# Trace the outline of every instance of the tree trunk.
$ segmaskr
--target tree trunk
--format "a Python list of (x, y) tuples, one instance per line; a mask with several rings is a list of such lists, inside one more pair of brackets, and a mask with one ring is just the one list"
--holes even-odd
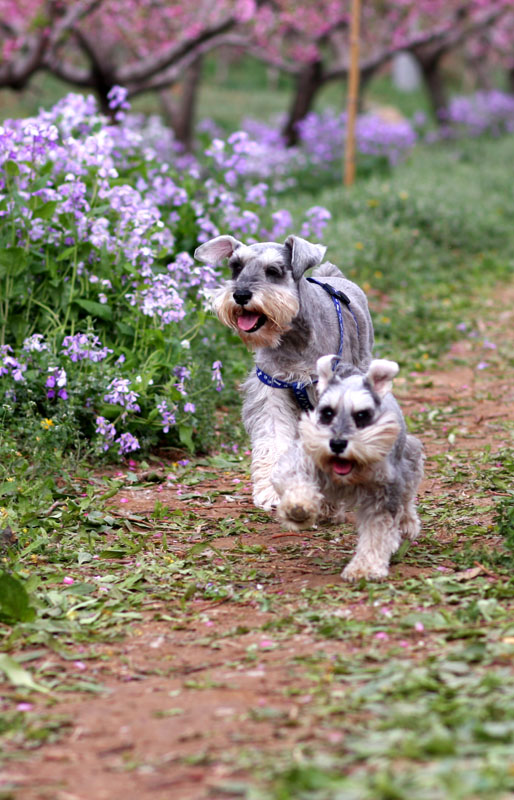
[(364, 113), (364, 106), (365, 94), (371, 81), (378, 69), (376, 66), (367, 68), (361, 69), (360, 76), (360, 85), (357, 109), (359, 114)]
[(507, 72), (507, 91), (512, 94), (514, 94), (514, 63), (508, 67)]
[(193, 147), (193, 132), (198, 93), (202, 72), (203, 60), (201, 56), (185, 71), (179, 98), (175, 101), (171, 98), (169, 89), (159, 93), (164, 115), (166, 120), (173, 130), (177, 141), (181, 143), (185, 151), (190, 152)]
[(444, 116), (444, 112), (447, 107), (448, 101), (447, 94), (440, 67), (442, 52), (433, 56), (425, 58), (419, 58), (420, 67), (435, 118), (438, 123), (442, 123)]
[(288, 147), (296, 145), (299, 139), (297, 128), (297, 123), (301, 121), (308, 113), (311, 110), (314, 100), (316, 94), (323, 85), (323, 69), (321, 61), (316, 61), (306, 65), (300, 74), (297, 79), (295, 92), (287, 120), (282, 130), (282, 134)]

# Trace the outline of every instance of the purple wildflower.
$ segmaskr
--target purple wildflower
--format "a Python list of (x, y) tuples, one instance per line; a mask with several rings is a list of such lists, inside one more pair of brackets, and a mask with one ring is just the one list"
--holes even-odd
[(130, 388), (130, 380), (126, 378), (114, 378), (107, 387), (108, 391), (103, 398), (105, 402), (115, 405), (119, 405), (123, 407), (128, 411), (141, 411), (140, 407), (136, 402), (139, 396), (139, 394)]
[(66, 336), (63, 341), (61, 352), (75, 362), (86, 359), (94, 362), (98, 362), (106, 358), (108, 354), (114, 352), (109, 348), (103, 347), (98, 337), (92, 334), (88, 334), (78, 333), (78, 334)]
[(49, 367), (48, 370), (49, 374), (46, 381), (45, 385), (48, 389), (47, 394), (47, 399), (53, 399), (56, 395), (65, 401), (68, 397), (65, 387), (67, 383), (67, 375), (64, 369), (56, 367)]
[(119, 446), (119, 453), (123, 455), (141, 448), (138, 439), (128, 432), (127, 432), (120, 435), (116, 441)]
[(221, 373), (222, 365), (222, 361), (215, 361), (212, 365), (212, 381), (216, 381), (216, 387), (215, 387), (218, 392), (222, 390), (224, 386), (224, 384)]
[(163, 401), (157, 404), (157, 408), (161, 416), (162, 420), (163, 433), (168, 433), (171, 426), (175, 425), (176, 421), (175, 415), (169, 408), (167, 403), (164, 399)]
[(116, 436), (116, 430), (114, 424), (110, 423), (107, 419), (99, 415), (95, 420), (96, 424), (95, 432), (104, 438), (104, 442), (102, 446), (104, 451), (107, 451), (110, 447)]

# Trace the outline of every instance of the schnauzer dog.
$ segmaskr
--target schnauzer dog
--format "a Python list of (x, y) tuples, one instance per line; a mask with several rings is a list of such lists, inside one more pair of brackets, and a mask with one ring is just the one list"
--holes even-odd
[(387, 360), (373, 360), (365, 374), (348, 366), (335, 363), (337, 359), (328, 354), (317, 361), (319, 399), (316, 408), (303, 416), (299, 424), (300, 437), (282, 457), (271, 477), (280, 499), (277, 511), (279, 517), (286, 527), (294, 530), (314, 524), (319, 517), (327, 515), (338, 521), (343, 521), (345, 504), (356, 508), (358, 540), (355, 554), (341, 575), (345, 580), (354, 581), (364, 578), (380, 580), (387, 577), (390, 557), (398, 548), (403, 538), (414, 539), (419, 531), (420, 525), (415, 506), (416, 492), (423, 473), (423, 452), (421, 442), (407, 432), (401, 409), (391, 392), (392, 380), (398, 371), (398, 364)]
[[(278, 497), (271, 481), (271, 474), (278, 460), (297, 436), (301, 411), (312, 408), (315, 395), (315, 366), (319, 356), (337, 352), (342, 362), (366, 369), (370, 362), (373, 343), (373, 329), (365, 294), (357, 285), (345, 278), (339, 269), (329, 262), (321, 263), (327, 248), (290, 235), (283, 244), (268, 242), (245, 245), (230, 235), (222, 235), (199, 246), (194, 257), (205, 263), (218, 263), (227, 257), (233, 278), (219, 290), (214, 299), (214, 308), (221, 322), (233, 329), (247, 346), (255, 351), (256, 367), (244, 383), (243, 421), (251, 439), (253, 494), (255, 504), (267, 510), (277, 505)], [(318, 267), (310, 278), (303, 277), (307, 269)]]

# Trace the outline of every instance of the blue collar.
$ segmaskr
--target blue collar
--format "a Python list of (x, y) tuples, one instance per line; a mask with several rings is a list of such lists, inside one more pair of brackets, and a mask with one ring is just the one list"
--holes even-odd
[[(305, 384), (297, 381), (289, 382), (284, 381), (274, 378), (256, 366), (256, 374), (259, 380), (265, 384), (273, 388), (292, 390), (295, 398), (301, 410), (312, 410), (313, 406), (310, 400), (306, 389), (318, 381), (315, 380)], [(344, 324), (341, 305), (341, 301), (348, 307), (354, 319), (357, 329), (357, 336), (359, 333), (357, 321), (350, 307), (350, 300), (343, 292), (335, 290), (330, 284), (321, 282), (309, 276), (306, 280), (323, 288), (332, 298), (338, 318), (340, 334), (340, 343), (337, 355), (340, 357), (343, 351), (344, 335)]]

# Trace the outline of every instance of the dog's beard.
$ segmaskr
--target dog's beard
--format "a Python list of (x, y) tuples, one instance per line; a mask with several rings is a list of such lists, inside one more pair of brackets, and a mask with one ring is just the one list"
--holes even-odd
[(304, 416), (299, 423), (300, 434), (305, 451), (321, 471), (327, 474), (334, 483), (347, 485), (367, 482), (374, 466), (385, 459), (394, 446), (400, 432), (400, 426), (394, 413), (386, 413), (371, 425), (359, 430), (352, 435), (344, 452), (340, 457), (333, 453), (329, 444), (333, 434), (328, 426), (320, 428), (310, 415)]
[[(236, 332), (247, 346), (251, 348), (267, 347), (274, 348), (280, 344), (281, 336), (289, 330), (292, 321), (299, 311), (299, 303), (297, 297), (288, 289), (284, 287), (274, 287), (272, 292), (257, 290), (252, 293), (251, 301), (243, 307), (235, 302), (233, 298), (234, 287), (226, 286), (213, 298), (213, 309), (222, 323)], [(244, 329), (242, 319), (247, 326), (254, 322), (250, 329)]]

